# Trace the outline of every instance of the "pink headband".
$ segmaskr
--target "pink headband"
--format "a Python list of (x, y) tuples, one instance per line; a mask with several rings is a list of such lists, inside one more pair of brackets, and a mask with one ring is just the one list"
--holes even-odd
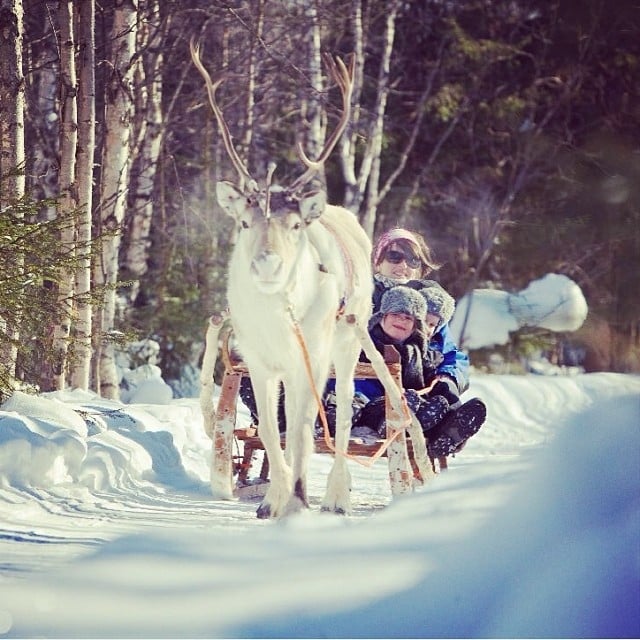
[(384, 233), (378, 240), (374, 248), (373, 255), (374, 259), (373, 262), (375, 266), (381, 262), (384, 251), (393, 243), (400, 240), (408, 241), (419, 250), (419, 246), (416, 241), (415, 236), (412, 232), (402, 228), (394, 228)]

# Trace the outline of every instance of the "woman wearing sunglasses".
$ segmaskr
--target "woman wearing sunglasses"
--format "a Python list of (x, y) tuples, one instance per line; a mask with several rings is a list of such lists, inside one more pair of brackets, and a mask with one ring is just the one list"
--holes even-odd
[[(374, 277), (373, 314), (379, 312), (382, 296), (389, 288), (402, 284), (418, 290), (433, 286), (443, 289), (436, 281), (427, 279), (429, 275), (440, 267), (426, 243), (420, 234), (403, 228), (394, 228), (382, 234), (375, 244), (372, 252)], [(443, 355), (443, 359), (437, 370), (437, 378), (451, 388), (451, 392), (459, 395), (469, 387), (469, 360), (467, 355), (460, 351), (451, 336), (447, 320), (440, 325), (431, 338), (430, 347), (438, 351)], [(357, 389), (370, 396), (364, 389)]]
[(374, 313), (378, 311), (382, 296), (386, 290), (393, 286), (414, 282), (413, 288), (421, 288), (425, 282), (433, 283), (425, 280), (431, 272), (436, 270), (441, 266), (435, 261), (427, 244), (420, 235), (409, 230), (401, 228), (394, 228), (380, 236), (373, 249), (374, 292), (373, 297)]

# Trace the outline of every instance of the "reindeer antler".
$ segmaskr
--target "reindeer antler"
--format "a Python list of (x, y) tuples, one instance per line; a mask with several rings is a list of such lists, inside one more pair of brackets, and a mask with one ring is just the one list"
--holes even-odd
[(193, 37), (190, 42), (190, 51), (193, 62), (205, 81), (210, 104), (215, 115), (219, 126), (226, 150), (233, 164), (239, 175), (242, 189), (244, 189), (246, 181), (249, 190), (255, 192), (259, 190), (256, 182), (251, 176), (238, 154), (233, 145), (232, 138), (221, 110), (217, 103), (215, 93), (224, 80), (224, 78), (220, 78), (214, 83), (200, 59), (200, 44), (195, 42)]
[(298, 142), (297, 149), (299, 157), (307, 167), (307, 171), (293, 182), (290, 188), (291, 191), (295, 191), (305, 184), (319, 172), (347, 126), (351, 113), (351, 100), (356, 57), (351, 53), (348, 69), (342, 59), (336, 57), (336, 62), (330, 54), (324, 53), (323, 59), (331, 76), (339, 87), (342, 95), (342, 114), (338, 124), (327, 141), (318, 158), (314, 161), (310, 160), (304, 151), (300, 142)]

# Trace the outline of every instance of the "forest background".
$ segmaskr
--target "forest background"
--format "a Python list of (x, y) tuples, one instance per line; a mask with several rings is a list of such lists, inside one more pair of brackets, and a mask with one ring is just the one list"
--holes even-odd
[[(177, 393), (185, 367), (198, 365), (208, 315), (225, 307), (226, 266), (235, 230), (214, 199), (216, 181), (236, 178), (188, 47), (193, 38), (201, 43), (203, 62), (214, 78), (225, 77), (218, 95), (237, 150), (253, 176), (263, 180), (270, 162), (277, 162), (274, 181), (286, 185), (303, 171), (295, 150), (298, 140), (313, 158), (340, 115), (340, 100), (322, 65), (322, 52), (356, 59), (351, 121), (326, 167), (324, 182), (331, 202), (353, 210), (372, 239), (392, 225), (411, 227), (425, 235), (442, 265), (435, 277), (457, 298), (478, 286), (515, 291), (548, 272), (567, 274), (583, 289), (590, 311), (582, 330), (566, 336), (521, 329), (501, 351), (508, 361), (541, 346), (559, 356), (578, 352), (585, 370), (640, 371), (640, 102), (638, 98), (640, 55), (640, 9), (628, 0), (517, 0), (369, 0), (101, 0), (0, 0), (0, 391), (6, 395), (18, 381), (46, 391), (67, 386), (96, 389), (103, 397), (118, 398), (117, 351), (121, 343), (150, 337), (160, 344), (160, 368)], [(490, 352), (471, 353), (474, 363), (484, 364)]]

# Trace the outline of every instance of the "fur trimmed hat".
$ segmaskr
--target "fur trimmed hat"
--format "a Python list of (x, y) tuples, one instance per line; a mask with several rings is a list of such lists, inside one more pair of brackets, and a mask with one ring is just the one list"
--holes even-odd
[(455, 302), (452, 296), (443, 288), (435, 282), (433, 285), (420, 289), (420, 293), (424, 299), (426, 305), (427, 313), (433, 314), (438, 316), (442, 319), (438, 326), (440, 327), (450, 322), (453, 316), (455, 309)]
[(394, 313), (405, 314), (413, 317), (416, 321), (416, 327), (420, 332), (424, 333), (424, 320), (427, 312), (427, 308), (425, 298), (416, 290), (406, 286), (398, 285), (387, 290), (382, 296), (380, 306), (380, 310), (372, 316), (369, 322), (369, 328), (380, 322), (385, 315), (389, 313)]

